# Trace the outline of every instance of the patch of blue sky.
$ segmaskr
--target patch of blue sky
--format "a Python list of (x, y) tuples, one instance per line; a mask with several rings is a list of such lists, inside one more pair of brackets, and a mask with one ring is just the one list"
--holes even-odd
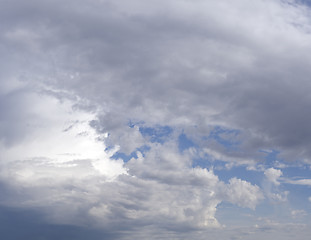
[[(266, 220), (269, 219), (269, 222), (277, 222), (281, 224), (285, 224), (292, 223), (293, 221), (293, 217), (296, 217), (296, 216), (293, 216), (293, 210), (302, 210), (304, 209), (297, 208), (294, 206), (288, 201), (281, 201), (271, 202), (271, 199), (267, 198), (260, 203), (256, 208), (255, 215), (257, 216), (259, 225), (262, 225), (259, 223), (267, 224)], [(299, 223), (298, 218), (301, 218), (298, 214), (297, 217), (294, 221), (295, 223)]]
[[(199, 146), (189, 138), (188, 137), (185, 133), (181, 133), (178, 137), (178, 148), (181, 153), (190, 148), (195, 148), (197, 151), (199, 148)], [(202, 157), (198, 156), (193, 158), (192, 161), (192, 166), (193, 168), (197, 167), (206, 168), (208, 169), (212, 167), (212, 161), (209, 160), (207, 153), (206, 156)]]
[[(247, 224), (250, 216), (257, 218), (275, 218), (276, 221), (280, 221), (283, 219), (288, 219), (292, 218), (291, 211), (296, 209), (311, 213), (311, 205), (309, 198), (311, 195), (311, 186), (288, 184), (283, 179), (307, 179), (311, 177), (310, 165), (297, 165), (294, 163), (284, 162), (280, 155), (280, 151), (273, 149), (268, 150), (261, 150), (258, 152), (262, 153), (262, 162), (258, 162), (266, 169), (273, 167), (282, 170), (283, 174), (280, 180), (281, 185), (276, 186), (275, 193), (283, 194), (285, 191), (289, 191), (288, 201), (271, 204), (271, 200), (267, 198), (258, 205), (255, 211), (240, 207), (224, 202), (218, 206), (217, 217), (222, 223), (231, 225), (236, 221)], [(212, 169), (222, 182), (228, 183), (230, 179), (235, 177), (249, 182), (262, 188), (265, 181), (265, 176), (263, 171), (251, 171), (247, 169), (247, 165), (234, 166), (228, 170), (226, 167), (227, 162), (215, 159), (207, 154), (203, 156), (197, 156), (192, 159), (192, 167), (198, 167)], [(240, 143), (238, 136), (240, 132), (237, 130), (230, 130), (219, 127), (216, 127), (205, 140), (213, 140), (225, 147), (229, 151), (237, 151)], [(181, 133), (178, 137), (178, 148), (181, 153), (190, 148), (194, 148), (199, 152), (199, 145), (184, 133)], [(148, 134), (154, 137), (158, 135), (155, 129), (143, 129), (145, 135)], [(158, 137), (169, 135), (171, 131), (163, 131)], [(234, 213), (235, 218), (230, 219), (229, 213)]]
[(125, 153), (121, 152), (117, 152), (110, 158), (117, 160), (117, 159), (121, 159), (125, 162), (127, 162), (131, 159), (133, 158), (137, 158), (137, 154), (136, 151), (132, 152), (131, 154), (127, 155)]
[(158, 125), (154, 127), (139, 127), (139, 130), (141, 134), (151, 142), (154, 143), (154, 142), (163, 144), (163, 143), (167, 141), (173, 132), (173, 128), (172, 128), (168, 126), (162, 126)]
[(284, 177), (289, 177), (292, 179), (298, 180), (301, 179), (311, 179), (311, 171), (309, 167), (309, 165), (297, 165), (299, 166), (292, 165), (288, 165), (288, 167), (281, 169)]
[(311, 172), (308, 166), (299, 166), (297, 167), (293, 166), (287, 168), (281, 169), (283, 173), (281, 180), (282, 185), (291, 193), (289, 196), (290, 201), (298, 205), (306, 207), (309, 206), (310, 211), (311, 209), (311, 203), (308, 199), (311, 195), (311, 185), (306, 185), (308, 184), (303, 185), (304, 182), (300, 182), (299, 180), (307, 179), (311, 179)]
[(292, 208), (290, 207), (288, 202), (277, 202), (277, 204), (271, 204), (271, 200), (267, 198), (260, 200), (255, 209), (245, 208), (225, 201), (220, 203), (217, 207), (216, 218), (223, 224), (231, 226), (254, 226), (255, 224), (262, 225), (262, 224), (267, 226), (263, 227), (268, 229), (265, 230), (269, 230), (269, 228), (266, 224), (267, 224), (267, 220), (269, 221), (281, 223), (288, 223), (292, 221)]
[[(302, 210), (306, 212), (306, 213), (310, 213), (311, 211), (311, 201), (310, 203), (309, 198), (311, 195), (311, 188), (310, 186), (298, 185), (287, 184), (283, 186), (289, 193), (287, 197), (290, 208), (294, 210)], [(308, 218), (308, 222), (311, 223), (311, 219), (309, 214)]]
[(263, 176), (263, 172), (257, 171), (252, 171), (248, 170), (246, 165), (236, 166), (231, 167), (233, 168), (228, 169), (224, 167), (225, 163), (219, 164), (219, 161), (216, 162), (218, 163), (214, 165), (214, 172), (219, 178), (221, 180), (227, 183), (230, 179), (235, 177), (249, 182), (253, 184), (255, 184), (259, 186), (262, 184)]
[[(299, 188), (299, 192), (290, 192), (288, 196), (288, 201), (279, 201), (270, 199), (267, 195), (265, 199), (261, 200), (254, 210), (237, 206), (233, 204), (227, 202), (223, 202), (217, 206), (216, 218), (223, 224), (234, 226), (235, 224), (247, 226), (249, 222), (252, 224), (256, 223), (261, 225), (261, 223), (266, 224), (265, 220), (270, 219), (268, 220), (283, 223), (289, 223), (293, 221), (298, 222), (304, 223), (311, 222), (310, 216), (305, 213), (311, 212), (311, 206), (310, 202), (307, 197), (308, 193), (305, 193), (305, 189), (301, 186)], [(271, 193), (280, 194), (286, 190), (288, 190), (280, 185)], [(262, 187), (258, 182), (258, 186)], [(305, 196), (301, 195), (304, 194)]]
[(109, 151), (114, 149), (116, 147), (112, 145), (108, 145), (107, 147), (106, 145), (105, 151)]
[(303, 4), (309, 7), (311, 7), (311, 3), (310, 0), (296, 0), (296, 3), (301, 4)]
[[(258, 217), (257, 212), (259, 211), (254, 211), (253, 209), (240, 207), (235, 204), (230, 203), (225, 201), (223, 201), (217, 206), (216, 217), (220, 223), (225, 225), (232, 226), (252, 226)], [(263, 209), (262, 213), (260, 210), (260, 217), (269, 215), (270, 209), (265, 209), (261, 204), (256, 207), (258, 208), (259, 206)]]
[(233, 150), (238, 150), (238, 147), (241, 143), (240, 139), (238, 137), (240, 133), (240, 130), (234, 129), (227, 129), (219, 126), (215, 126), (213, 130), (210, 133), (208, 137), (206, 137), (206, 140), (211, 140), (211, 139), (215, 141), (223, 146), (228, 150), (232, 151)]
[(142, 121), (138, 121), (130, 120), (128, 121), (128, 125), (130, 128), (134, 128), (136, 126), (141, 126), (146, 122)]
[(215, 162), (207, 158), (196, 157), (198, 158), (193, 158), (192, 161), (192, 166), (193, 168), (198, 167), (202, 168), (211, 169), (215, 167), (215, 166), (220, 164), (220, 162)]
[(259, 202), (255, 209), (251, 209), (237, 206), (237, 205), (229, 203), (225, 201), (221, 203), (217, 206), (216, 218), (223, 224), (231, 226), (245, 226), (257, 224), (260, 226), (262, 225), (266, 225), (263, 230), (269, 230), (269, 226), (267, 226), (267, 220), (270, 222), (276, 222), (285, 224), (293, 222), (293, 217), (296, 217), (295, 222), (300, 222), (296, 220), (301, 219), (305, 225), (307, 216), (299, 216), (299, 211), (297, 211), (297, 216), (293, 216), (292, 211), (295, 210), (307, 210), (296, 206), (292, 206), (289, 201), (277, 202), (273, 202), (276, 204), (271, 204), (271, 199), (265, 198)]
[(277, 150), (273, 149), (269, 149), (271, 150), (259, 150), (259, 152), (264, 154), (264, 156), (262, 158), (263, 161), (262, 164), (266, 169), (269, 168), (284, 169), (283, 172), (286, 171), (284, 172), (288, 171), (285, 169), (300, 169), (310, 170), (310, 169), (309, 165), (303, 165), (294, 161), (292, 162), (286, 161), (280, 157), (281, 152)]
[(179, 135), (178, 140), (178, 148), (180, 152), (184, 152), (183, 151), (192, 147), (198, 148), (198, 145), (193, 142), (190, 138), (188, 138), (186, 134), (183, 133)]
[[(240, 131), (235, 129), (226, 129), (222, 127), (218, 126), (216, 126), (210, 133), (209, 135), (202, 138), (202, 140), (211, 140), (215, 141), (225, 147), (226, 150), (230, 150), (230, 151), (234, 150), (238, 150), (238, 146), (242, 143), (241, 142), (238, 138)], [(179, 149), (181, 152), (188, 148), (193, 147), (197, 148), (200, 146), (194, 142), (184, 133), (183, 133), (179, 135), (178, 139)]]
[[(248, 180), (250, 179), (253, 184), (259, 185), (263, 174), (258, 172), (250, 171), (245, 168), (248, 166), (239, 166), (228, 169), (226, 167), (227, 162), (216, 159), (208, 154), (206, 154), (199, 156), (192, 158), (192, 168), (198, 167), (210, 169), (213, 169), (215, 173), (219, 176), (220, 180), (227, 182), (234, 177), (240, 178), (244, 180)], [(199, 146), (195, 143), (183, 133), (178, 136), (178, 143), (179, 151), (182, 152), (187, 149), (192, 148), (199, 150)], [(212, 133), (211, 137), (215, 137), (220, 139), (219, 135), (220, 133), (231, 134), (235, 134), (233, 135), (239, 134), (234, 130), (225, 130), (218, 128)], [(226, 146), (229, 146), (232, 142), (226, 141)]]
[(215, 159), (206, 153), (204, 156), (199, 157), (199, 156), (192, 159), (192, 166), (193, 168), (198, 167), (209, 169), (214, 171), (214, 173), (218, 176), (220, 180), (225, 182), (228, 183), (230, 179), (235, 177), (249, 182), (253, 184), (260, 185), (261, 185), (263, 178), (263, 172), (259, 171), (251, 171), (247, 169), (248, 165), (243, 165), (233, 166), (230, 168), (227, 167), (228, 162)]
[(150, 149), (150, 147), (146, 145), (143, 146), (138, 148), (136, 148), (136, 150), (132, 152), (128, 155), (120, 151), (117, 152), (110, 158), (115, 159), (121, 159), (125, 162), (129, 162), (128, 161), (133, 158), (137, 158), (138, 157), (137, 155), (137, 151), (141, 152), (143, 155), (144, 157), (144, 153), (148, 152)]
[[(181, 133), (178, 137), (178, 148), (181, 153), (190, 148), (194, 148), (197, 150), (199, 150), (199, 146), (189, 138), (188, 137), (185, 133)], [(206, 153), (204, 157), (200, 156), (194, 157), (192, 160), (192, 167), (195, 168), (195, 167), (208, 168), (208, 169), (212, 167), (212, 160), (210, 159), (208, 154), (207, 155)]]
[(311, 205), (310, 201), (308, 199), (311, 195), (311, 186), (300, 185), (294, 184), (285, 184), (286, 186), (286, 190), (290, 191), (289, 200), (290, 198), (292, 202), (295, 202), (300, 205), (304, 205), (306, 204)]
[(264, 161), (263, 164), (264, 166), (268, 168), (272, 167), (276, 167), (278, 164), (283, 162), (283, 160), (279, 158), (280, 151), (274, 149), (264, 150), (262, 149), (257, 152), (264, 154), (263, 155), (262, 160)]

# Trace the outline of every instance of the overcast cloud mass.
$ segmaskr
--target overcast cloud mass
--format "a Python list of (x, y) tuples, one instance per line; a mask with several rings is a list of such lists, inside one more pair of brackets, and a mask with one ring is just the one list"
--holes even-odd
[(0, 230), (5, 239), (79, 239), (109, 240), (156, 239), (243, 239), (305, 240), (311, 235), (311, 80), (311, 5), (310, 1), (286, 0), (113, 0), (0, 0), (0, 84)]

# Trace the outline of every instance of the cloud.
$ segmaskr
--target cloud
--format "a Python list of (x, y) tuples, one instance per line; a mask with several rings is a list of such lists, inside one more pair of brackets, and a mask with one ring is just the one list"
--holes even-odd
[[(283, 172), (279, 169), (271, 168), (269, 168), (263, 171), (266, 179), (263, 184), (263, 187), (266, 195), (270, 200), (278, 202), (285, 202), (288, 200), (288, 196), (290, 192), (285, 190), (286, 191), (282, 191), (280, 190), (280, 186), (284, 181), (283, 177), (281, 180), (281, 176), (283, 175)], [(282, 180), (281, 182), (279, 181)]]
[[(221, 226), (217, 218), (217, 208), (221, 202), (229, 202), (241, 207), (254, 209), (263, 198), (262, 190), (249, 179), (242, 180), (239, 176), (223, 180), (213, 171), (202, 166), (193, 167), (195, 158), (211, 163), (221, 160), (229, 168), (244, 165), (252, 170), (268, 156), (261, 149), (277, 149), (280, 159), (310, 163), (311, 135), (309, 126), (311, 115), (306, 109), (310, 107), (309, 88), (311, 41), (309, 7), (293, 1), (221, 1), (144, 1), (136, 0), (115, 1), (81, 0), (61, 2), (31, 0), (26, 2), (4, 1), (0, 10), (1, 30), (1, 59), (0, 121), (1, 183), (10, 189), (1, 204), (24, 208), (40, 207), (50, 222), (83, 226), (90, 224), (116, 232), (144, 227), (154, 233), (164, 229), (168, 232), (181, 232)], [(280, 187), (281, 170), (269, 168), (263, 173), (271, 186)], [(178, 148), (178, 140), (182, 133), (191, 140), (193, 147), (185, 151)], [(271, 198), (283, 201), (289, 192), (265, 190)], [(309, 179), (287, 180), (291, 184), (309, 185)], [(144, 134), (148, 129), (158, 134)], [(167, 129), (163, 136), (156, 131)], [(141, 233), (145, 240), (147, 230)]]
[[(124, 224), (125, 228), (133, 229), (139, 226), (149, 225), (168, 230), (181, 231), (182, 228), (197, 229), (222, 226), (216, 218), (217, 206), (224, 201), (230, 202), (242, 207), (254, 208), (262, 198), (260, 189), (246, 181), (234, 178), (227, 184), (223, 182), (210, 170), (201, 167), (193, 168), (191, 155), (181, 152), (175, 139), (168, 136), (174, 135), (173, 130), (153, 134), (153, 138), (145, 137), (146, 131), (137, 126), (127, 126), (120, 130), (124, 134), (118, 145), (114, 145), (105, 128), (105, 121), (97, 118), (96, 114), (99, 108), (83, 110), (80, 106), (84, 101), (78, 98), (70, 98), (70, 93), (64, 97), (57, 92), (46, 89), (43, 85), (31, 90), (26, 87), (11, 89), (12, 93), (20, 91), (24, 94), (12, 94), (11, 99), (12, 114), (6, 114), (4, 118), (9, 129), (13, 129), (16, 123), (14, 116), (19, 115), (20, 124), (27, 127), (23, 132), (17, 131), (13, 138), (9, 135), (2, 134), (3, 139), (1, 143), (2, 154), (1, 171), (1, 182), (10, 190), (2, 200), (2, 204), (10, 207), (40, 208), (43, 213), (43, 218), (50, 224), (67, 224), (85, 227), (91, 222), (99, 229), (118, 226)], [(112, 159), (117, 150), (127, 153), (136, 152), (129, 161), (125, 162), (121, 159)], [(148, 144), (148, 150), (144, 152), (137, 147)], [(153, 141), (159, 133), (160, 141)], [(133, 146), (125, 142), (136, 141)], [(24, 108), (14, 108), (21, 103)], [(168, 135), (166, 140), (163, 135)], [(116, 231), (122, 231), (122, 227)]]
[(279, 202), (286, 202), (288, 200), (288, 196), (290, 192), (288, 191), (282, 191), (284, 192), (279, 191), (274, 193), (273, 192), (269, 192), (268, 195), (269, 198), (274, 201)]
[(287, 178), (286, 183), (297, 185), (300, 185), (311, 186), (311, 179), (304, 179), (294, 180), (288, 179)]
[(307, 213), (303, 210), (292, 210), (291, 213), (292, 217), (295, 218), (301, 218), (307, 216)]
[[(21, 205), (28, 208), (41, 207), (46, 214), (47, 220), (52, 223), (77, 225), (84, 226), (91, 220), (99, 229), (107, 226), (124, 223), (129, 229), (137, 226), (152, 225), (162, 228), (176, 230), (186, 227), (190, 228), (215, 227), (220, 226), (215, 216), (218, 204), (224, 201), (231, 202), (240, 206), (254, 208), (262, 198), (259, 188), (247, 182), (234, 178), (227, 184), (219, 180), (217, 176), (210, 170), (199, 168), (192, 168), (190, 155), (180, 153), (177, 142), (172, 140), (160, 143), (156, 142), (148, 142), (150, 150), (144, 153), (136, 150), (136, 155), (125, 164), (122, 159), (112, 160), (113, 154), (120, 149), (117, 145), (106, 148), (104, 143), (108, 136), (105, 132), (101, 133), (89, 125), (97, 117), (92, 113), (73, 108), (73, 103), (68, 100), (61, 101), (54, 96), (37, 94), (32, 92), (26, 92), (21, 100), (26, 108), (18, 114), (30, 117), (24, 119), (25, 125), (29, 124), (29, 128), (22, 141), (12, 141), (9, 148), (2, 144), (2, 156), (6, 161), (2, 161), (1, 181), (17, 192), (17, 196), (12, 193), (2, 200), (4, 204), (16, 207)], [(128, 130), (134, 132), (134, 137), (143, 139), (138, 127)]]
[(228, 190), (228, 194), (230, 201), (231, 202), (240, 206), (245, 207), (253, 208), (254, 209), (258, 203), (258, 202), (264, 198), (262, 193), (259, 187), (251, 185), (249, 182), (241, 180), (242, 179), (233, 178), (229, 180)]
[(283, 174), (281, 170), (272, 168), (270, 168), (264, 171), (264, 175), (265, 175), (267, 179), (275, 185), (277, 186), (281, 184), (280, 183), (278, 180), (282, 175)]
[[(73, 161), (91, 159), (97, 170), (101, 171), (98, 161), (101, 160), (109, 165), (109, 152), (105, 152), (105, 146), (102, 141), (95, 140), (101, 136), (96, 133), (94, 129), (89, 126), (89, 122), (95, 117), (91, 113), (80, 111), (73, 111), (72, 104), (69, 100), (61, 102), (54, 97), (29, 92), (25, 92), (22, 96), (19, 95), (11, 97), (14, 104), (5, 107), (15, 109), (5, 116), (6, 129), (2, 129), (11, 135), (2, 134), (3, 140), (3, 153), (2, 157), (7, 160), (3, 164), (19, 161), (23, 161), (38, 162), (39, 166), (41, 161), (61, 166)], [(116, 172), (123, 172), (121, 163), (118, 168), (116, 165)], [(24, 109), (20, 109), (16, 108), (19, 104), (23, 104)], [(22, 131), (16, 131), (16, 126), (24, 130)]]
[[(114, 139), (122, 139), (120, 130), (129, 119), (136, 119), (152, 124), (179, 126), (189, 129), (192, 135), (209, 132), (211, 125), (221, 125), (242, 130), (244, 157), (254, 156), (258, 149), (274, 146), (280, 150), (286, 159), (303, 159), (310, 155), (308, 151), (310, 142), (307, 124), (311, 118), (303, 111), (309, 104), (307, 90), (309, 85), (306, 77), (310, 72), (305, 63), (309, 57), (306, 53), (309, 48), (309, 20), (305, 6), (276, 1), (267, 2), (259, 1), (251, 5), (243, 0), (232, 3), (226, 0), (222, 5), (215, 1), (190, 3), (186, 1), (172, 1), (161, 4), (152, 1), (147, 4), (137, 1), (114, 1), (66, 2), (66, 8), (46, 0), (45, 5), (35, 0), (17, 5), (14, 1), (3, 8), (3, 17), (10, 19), (4, 27), (2, 39), (6, 47), (4, 53), (8, 58), (5, 64), (7, 69), (18, 67), (23, 78), (46, 82), (60, 88), (69, 90), (102, 106), (101, 118), (106, 119), (106, 128)], [(14, 21), (4, 13), (9, 12), (15, 17)], [(217, 13), (226, 12), (226, 19)], [(302, 111), (305, 117), (300, 118)], [(190, 126), (198, 126), (194, 130)], [(11, 71), (7, 76), (14, 75)], [(295, 82), (291, 81), (294, 76)]]

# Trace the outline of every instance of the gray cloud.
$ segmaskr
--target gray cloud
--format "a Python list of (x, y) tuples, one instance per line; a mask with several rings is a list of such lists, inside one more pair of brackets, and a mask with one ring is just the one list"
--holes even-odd
[[(309, 85), (307, 77), (310, 73), (308, 65), (309, 20), (306, 14), (307, 9), (299, 5), (291, 5), (274, 1), (270, 3), (256, 2), (256, 8), (243, 1), (237, 2), (233, 9), (229, 2), (221, 5), (213, 1), (208, 3), (200, 2), (195, 4), (172, 1), (161, 6), (153, 2), (142, 5), (138, 2), (81, 2), (74, 4), (68, 1), (64, 7), (47, 2), (44, 4), (35, 1), (17, 7), (9, 3), (9, 11), (15, 13), (16, 18), (5, 27), (4, 38), (12, 52), (12, 42), (16, 43), (14, 54), (23, 61), (32, 60), (24, 71), (27, 79), (38, 79), (59, 88), (67, 89), (102, 106), (106, 129), (112, 132), (124, 126), (129, 119), (136, 119), (152, 124), (168, 123), (186, 128), (196, 125), (199, 132), (203, 131), (208, 133), (210, 125), (224, 125), (230, 128), (246, 129), (243, 150), (251, 156), (259, 149), (268, 147), (282, 150), (284, 158), (291, 160), (298, 160), (309, 157), (309, 137), (308, 126), (310, 115), (307, 110), (309, 103), (308, 93)], [(226, 18), (222, 18), (216, 12), (226, 11)], [(115, 126), (109, 129), (112, 117)]]
[[(185, 229), (197, 230), (205, 226), (220, 226), (215, 216), (218, 204), (225, 201), (244, 207), (255, 208), (263, 196), (259, 187), (235, 178), (224, 184), (212, 171), (192, 167), (192, 158), (208, 154), (214, 160), (220, 160), (234, 164), (254, 165), (265, 156), (260, 149), (276, 149), (285, 160), (309, 163), (311, 144), (309, 123), (311, 119), (309, 90), (310, 60), (310, 26), (309, 7), (294, 1), (222, 1), (138, 1), (39, 1), (3, 1), (0, 11), (1, 29), (0, 39), (1, 67), (0, 114), (1, 166), (1, 180), (14, 189), (26, 188), (28, 193), (17, 199), (14, 206), (24, 204), (30, 207), (37, 205), (46, 208), (51, 222), (85, 224), (74, 220), (84, 218), (86, 222), (105, 225), (118, 232), (117, 226), (124, 225), (123, 231), (130, 231), (140, 226), (179, 232)], [(140, 127), (153, 127), (158, 125), (172, 127), (172, 133), (163, 144), (151, 142), (140, 131)], [(207, 138), (216, 126), (237, 131), (235, 136), (222, 136), (238, 143), (238, 151), (231, 151), (214, 139)], [(151, 149), (125, 163), (109, 159), (118, 149), (128, 155), (145, 145)], [(180, 152), (176, 141), (182, 132), (200, 148)], [(90, 151), (83, 153), (84, 145), (99, 152)], [(279, 183), (274, 174), (269, 180)], [(61, 138), (67, 142), (62, 149)], [(105, 147), (111, 147), (110, 152), (104, 151)], [(2, 202), (9, 203), (9, 197)], [(131, 121), (135, 126), (129, 127)]]

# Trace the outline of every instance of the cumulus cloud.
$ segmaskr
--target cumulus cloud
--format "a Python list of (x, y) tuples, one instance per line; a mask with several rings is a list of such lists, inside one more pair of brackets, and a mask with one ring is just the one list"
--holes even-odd
[[(247, 182), (235, 178), (230, 180), (229, 184), (225, 184), (210, 170), (199, 168), (192, 168), (189, 156), (180, 153), (176, 142), (168, 142), (164, 144), (151, 143), (151, 150), (143, 154), (137, 150), (136, 156), (125, 164), (121, 159), (115, 161), (110, 158), (114, 151), (104, 147), (102, 141), (96, 141), (96, 135), (89, 126), (71, 119), (76, 117), (81, 120), (81, 113), (67, 112), (62, 112), (62, 103), (56, 102), (46, 104), (44, 96), (41, 100), (45, 106), (49, 105), (51, 110), (54, 104), (60, 104), (60, 110), (63, 114), (59, 114), (53, 122), (47, 122), (43, 130), (38, 129), (37, 136), (44, 134), (45, 142), (27, 143), (22, 146), (16, 145), (4, 153), (7, 157), (7, 161), (2, 168), (1, 178), (3, 182), (8, 182), (12, 188), (28, 194), (20, 194), (14, 200), (9, 197), (5, 200), (6, 204), (13, 206), (36, 207), (41, 206), (47, 214), (49, 221), (56, 223), (83, 225), (90, 221), (100, 228), (123, 223), (129, 228), (147, 225), (154, 225), (160, 228), (176, 230), (186, 227), (190, 228), (221, 227), (215, 216), (218, 205), (225, 200), (243, 207), (254, 208), (262, 198), (259, 188)], [(24, 158), (13, 155), (9, 152), (17, 150), (25, 154)], [(60, 123), (68, 117), (70, 121), (64, 126)], [(53, 131), (52, 135), (47, 134), (46, 127)], [(42, 152), (34, 150), (33, 145), (42, 150)], [(91, 151), (90, 155), (83, 151)], [(69, 147), (74, 142), (73, 148)], [(63, 152), (65, 146), (67, 152)]]
[[(210, 170), (201, 167), (193, 168), (191, 154), (180, 152), (177, 141), (171, 138), (158, 142), (144, 137), (139, 126), (126, 126), (120, 130), (122, 140), (108, 138), (110, 133), (105, 129), (105, 121), (97, 118), (96, 112), (101, 111), (100, 107), (82, 109), (78, 107), (86, 103), (83, 99), (72, 97), (71, 93), (58, 92), (41, 85), (30, 89), (28, 84), (10, 89), (10, 101), (2, 103), (6, 110), (10, 103), (11, 113), (4, 116), (7, 128), (12, 130), (18, 123), (24, 131), (18, 131), (12, 136), (12, 131), (2, 134), (1, 149), (1, 182), (12, 191), (2, 200), (2, 204), (14, 207), (34, 208), (39, 206), (45, 214), (48, 221), (55, 224), (72, 224), (85, 227), (90, 221), (100, 229), (109, 226), (113, 228), (117, 225), (124, 224), (130, 229), (138, 226), (153, 225), (159, 228), (178, 231), (184, 227), (195, 229), (221, 226), (216, 217), (217, 206), (225, 200), (243, 207), (254, 208), (263, 197), (258, 187), (236, 178), (231, 179), (229, 184), (224, 183)], [(117, 151), (122, 151), (126, 154), (136, 152), (127, 163), (121, 158), (112, 158)], [(148, 144), (148, 151), (139, 150), (140, 145)], [(13, 121), (16, 114), (20, 122)], [(126, 141), (135, 141), (128, 145)]]
[[(105, 151), (105, 145), (100, 141), (96, 139), (100, 137), (88, 123), (94, 118), (93, 114), (82, 111), (76, 111), (72, 109), (72, 104), (69, 100), (60, 102), (60, 100), (52, 96), (41, 95), (33, 92), (26, 92), (21, 96), (19, 95), (11, 97), (13, 102), (11, 106), (8, 105), (3, 107), (11, 109), (13, 116), (10, 113), (5, 116), (6, 129), (2, 129), (9, 134), (2, 134), (3, 139), (1, 147), (2, 151), (3, 164), (27, 161), (40, 163), (41, 161), (45, 164), (47, 163), (65, 165), (73, 161), (90, 159), (98, 171), (105, 171), (100, 166), (100, 161), (112, 166), (109, 159), (111, 153)], [(115, 173), (109, 173), (111, 177), (116, 174), (124, 172), (120, 163), (119, 167), (115, 166)], [(14, 132), (9, 130), (17, 127), (24, 129), (21, 131)], [(24, 109), (19, 110), (16, 106), (23, 105)], [(15, 120), (14, 114), (20, 117)], [(101, 137), (105, 138), (105, 134)]]
[[(265, 193), (270, 200), (278, 202), (285, 202), (288, 200), (288, 196), (290, 192), (286, 190), (285, 191), (281, 191), (280, 184), (281, 184), (280, 179), (283, 174), (283, 172), (279, 169), (271, 168), (269, 168), (263, 171), (266, 179), (266, 181), (264, 181), (263, 186)], [(283, 178), (281, 182), (284, 182)]]
[(242, 179), (232, 178), (229, 182), (227, 193), (231, 202), (239, 205), (244, 207), (255, 208), (259, 201), (263, 199), (263, 195), (261, 191), (258, 186), (254, 186), (249, 183), (249, 182), (241, 180)]
[(280, 183), (278, 180), (282, 175), (282, 171), (278, 169), (270, 168), (264, 171), (264, 175), (265, 175), (267, 179), (275, 185), (277, 186), (281, 184)]

